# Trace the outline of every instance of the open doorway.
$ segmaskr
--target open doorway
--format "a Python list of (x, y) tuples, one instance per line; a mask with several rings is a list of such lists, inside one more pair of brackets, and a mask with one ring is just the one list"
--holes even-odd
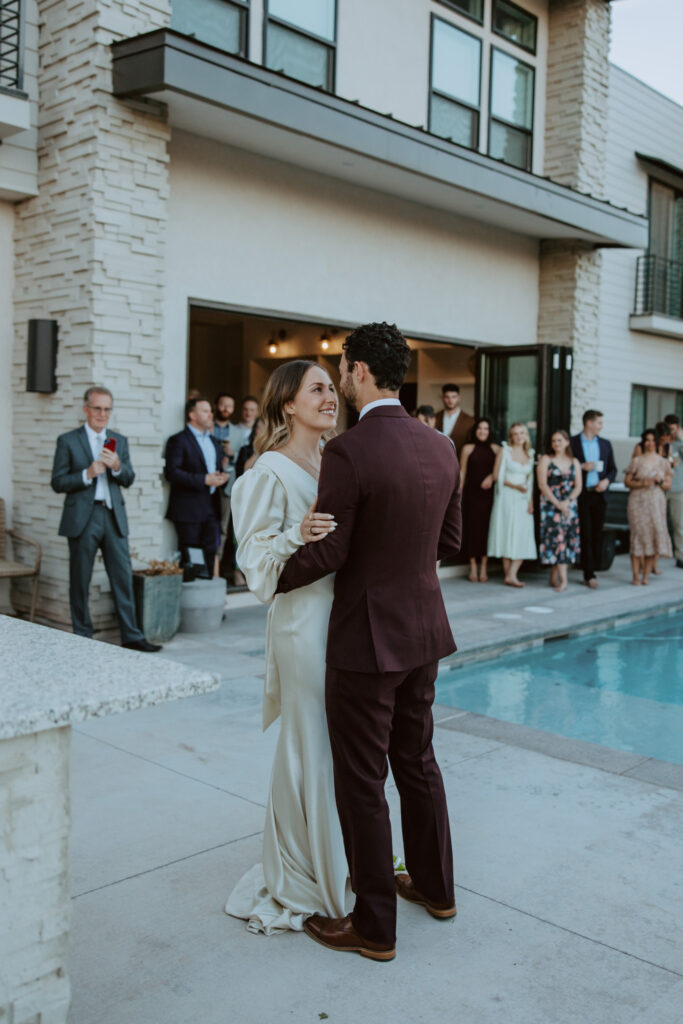
[[(339, 365), (343, 343), (349, 328), (327, 323), (316, 323), (255, 315), (192, 304), (190, 310), (187, 387), (212, 399), (217, 392), (225, 391), (234, 395), (238, 404), (242, 396), (249, 394), (260, 400), (269, 376), (279, 364), (298, 358), (311, 359), (326, 369), (337, 387), (339, 383)], [(460, 388), (462, 408), (471, 413), (475, 412), (476, 356), (474, 347), (425, 340), (409, 337), (408, 342), (414, 355), (399, 398), (411, 414), (419, 405), (432, 405), (437, 412), (441, 407), (441, 389), (444, 383), (456, 383)], [(344, 430), (355, 422), (356, 414), (341, 402), (338, 430)]]

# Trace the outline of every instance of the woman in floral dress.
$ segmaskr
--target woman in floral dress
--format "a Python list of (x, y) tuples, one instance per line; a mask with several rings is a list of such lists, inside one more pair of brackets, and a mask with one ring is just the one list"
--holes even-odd
[(577, 500), (582, 488), (582, 476), (579, 461), (572, 456), (569, 435), (563, 429), (553, 432), (551, 440), (552, 455), (542, 455), (537, 471), (538, 484), (541, 493), (540, 506), (540, 560), (542, 564), (551, 566), (550, 582), (556, 592), (562, 592), (568, 588), (568, 566), (580, 562), (580, 550), (578, 504)]
[(658, 556), (671, 557), (673, 552), (666, 520), (666, 501), (665, 492), (670, 489), (672, 480), (672, 468), (668, 461), (657, 453), (657, 434), (651, 429), (644, 431), (641, 439), (642, 453), (632, 458), (625, 472), (624, 482), (630, 492), (628, 502), (628, 518), (631, 538), (630, 549), (634, 585), (648, 585), (649, 577)]

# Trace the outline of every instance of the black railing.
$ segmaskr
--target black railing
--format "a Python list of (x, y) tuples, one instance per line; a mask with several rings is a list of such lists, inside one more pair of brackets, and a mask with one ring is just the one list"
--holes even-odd
[(634, 314), (662, 314), (683, 319), (683, 263), (664, 259), (650, 254), (638, 257), (636, 281)]
[(23, 0), (0, 0), (0, 87), (13, 90), (21, 90), (23, 85), (23, 73), (22, 6)]

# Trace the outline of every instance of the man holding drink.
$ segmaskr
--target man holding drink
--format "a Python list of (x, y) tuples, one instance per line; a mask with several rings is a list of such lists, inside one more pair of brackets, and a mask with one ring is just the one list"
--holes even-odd
[(120, 625), (122, 645), (135, 650), (153, 652), (160, 650), (160, 645), (148, 643), (137, 624), (132, 582), (132, 569), (128, 544), (128, 525), (122, 488), (132, 486), (135, 476), (129, 457), (127, 438), (106, 428), (113, 406), (113, 395), (106, 387), (91, 387), (85, 392), (83, 410), (86, 421), (84, 425), (58, 437), (52, 472), (51, 485), (54, 491), (66, 495), (58, 533), (69, 540), (70, 604), (72, 626), (75, 634), (92, 638), (93, 625), (88, 606), (88, 594), (96, 552), (101, 549)]
[(607, 492), (610, 484), (616, 478), (617, 470), (611, 443), (599, 436), (603, 428), (603, 413), (590, 409), (583, 414), (583, 432), (571, 437), (571, 450), (582, 466), (583, 488), (578, 499), (583, 583), (591, 589), (596, 589), (599, 585), (595, 573), (601, 562), (602, 536), (607, 504)]

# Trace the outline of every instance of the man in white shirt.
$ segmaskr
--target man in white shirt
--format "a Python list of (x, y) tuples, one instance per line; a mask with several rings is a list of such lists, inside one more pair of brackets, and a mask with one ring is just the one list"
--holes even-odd
[(69, 540), (70, 570), (70, 607), (73, 630), (78, 636), (93, 637), (93, 625), (88, 606), (88, 592), (97, 550), (102, 551), (120, 625), (123, 646), (140, 651), (153, 652), (160, 650), (160, 645), (148, 643), (137, 624), (132, 581), (132, 569), (128, 544), (128, 524), (121, 487), (130, 487), (136, 477), (129, 459), (127, 438), (107, 428), (113, 405), (113, 394), (105, 387), (91, 387), (85, 392), (83, 410), (86, 420), (84, 425), (58, 437), (50, 484), (55, 492), (66, 494), (59, 532)]
[(473, 417), (461, 409), (460, 400), (460, 387), (454, 383), (447, 383), (442, 386), (442, 399), (444, 408), (436, 415), (436, 429), (452, 440), (459, 458), (463, 447), (467, 440), (474, 423)]

